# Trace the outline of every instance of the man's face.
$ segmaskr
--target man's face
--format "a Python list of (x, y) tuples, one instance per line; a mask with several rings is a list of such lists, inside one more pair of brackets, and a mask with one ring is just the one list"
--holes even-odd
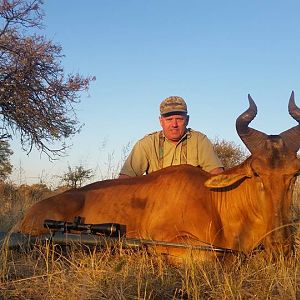
[(168, 140), (175, 142), (178, 142), (182, 137), (185, 133), (186, 129), (187, 124), (188, 126), (189, 116), (187, 115), (173, 115), (169, 116), (161, 116), (160, 119), (160, 123), (162, 127), (164, 134)]

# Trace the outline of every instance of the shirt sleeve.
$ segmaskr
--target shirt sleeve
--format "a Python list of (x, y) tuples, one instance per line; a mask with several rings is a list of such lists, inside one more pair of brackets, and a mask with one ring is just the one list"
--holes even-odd
[(214, 169), (216, 168), (223, 167), (223, 166), (220, 160), (214, 150), (213, 145), (206, 135), (204, 135), (198, 143), (198, 154), (199, 164), (202, 168), (204, 171), (209, 172)]
[(122, 174), (134, 177), (134, 176), (138, 176), (142, 175), (147, 171), (149, 167), (149, 163), (145, 149), (141, 140), (140, 139), (134, 146), (131, 152), (128, 157), (125, 161), (123, 166), (121, 169), (120, 174)]

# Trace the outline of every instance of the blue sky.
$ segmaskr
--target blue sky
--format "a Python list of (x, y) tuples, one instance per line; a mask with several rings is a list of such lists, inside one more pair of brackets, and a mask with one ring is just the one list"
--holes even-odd
[(81, 94), (81, 103), (75, 107), (80, 121), (85, 124), (81, 132), (69, 141), (72, 145), (67, 156), (51, 163), (46, 156), (33, 150), (29, 155), (21, 151), (17, 139), (12, 145), (14, 153), (12, 161), (16, 169), (11, 179), (17, 183), (41, 181), (54, 182), (56, 177), (66, 171), (67, 167), (81, 164), (96, 171), (95, 181), (102, 178), (112, 164), (117, 165), (124, 153), (124, 149), (148, 133), (158, 130), (159, 102), (170, 95), (179, 95), (187, 100), (190, 117), (190, 127), (203, 132), (211, 139), (218, 138), (241, 144), (235, 130), (235, 118), (248, 107), (247, 93), (251, 94), (258, 107), (258, 115), (250, 125), (269, 134), (277, 134), (297, 124), (287, 113), (287, 105), (291, 90), (295, 91), (296, 101), (300, 106), (300, 1), (257, 0), (249, 1), (212, 1), (190, 0), (186, 1), (168, 0), (72, 0), (45, 0), (44, 35), (62, 46), (65, 57), (61, 63), (67, 73), (72, 72), (96, 76), (97, 80), (91, 83), (90, 92)]

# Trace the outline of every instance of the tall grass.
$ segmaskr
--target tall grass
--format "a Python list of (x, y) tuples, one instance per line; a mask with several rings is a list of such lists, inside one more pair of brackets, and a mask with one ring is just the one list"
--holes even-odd
[(161, 257), (150, 256), (144, 251), (129, 252), (122, 249), (113, 253), (108, 249), (101, 251), (89, 251), (71, 250), (68, 255), (60, 255), (51, 245), (37, 247), (29, 253), (23, 253), (10, 252), (6, 254), (6, 268), (2, 271), (0, 285), (0, 293), (3, 299), (297, 299), (297, 294), (299, 283), (299, 273), (298, 266), (299, 260), (297, 256), (287, 259), (282, 256), (276, 262), (267, 260), (258, 254), (245, 260), (237, 256), (230, 267), (217, 263), (199, 263), (191, 258), (180, 267), (173, 267), (165, 263)]

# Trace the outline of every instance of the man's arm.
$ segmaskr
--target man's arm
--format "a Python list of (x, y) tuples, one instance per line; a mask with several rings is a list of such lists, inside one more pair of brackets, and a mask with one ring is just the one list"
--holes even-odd
[(212, 142), (208, 139), (206, 135), (200, 134), (202, 135), (198, 135), (198, 141), (197, 145), (198, 149), (198, 163), (202, 168), (205, 171), (210, 173), (211, 174), (216, 175), (221, 173), (224, 172), (224, 168), (222, 163), (218, 157), (214, 149)]
[(146, 171), (148, 167), (148, 162), (147, 155), (144, 148), (142, 144), (144, 140), (139, 140), (134, 146), (131, 152), (125, 161), (123, 167), (122, 167), (118, 178), (126, 178), (138, 176), (143, 175)]

